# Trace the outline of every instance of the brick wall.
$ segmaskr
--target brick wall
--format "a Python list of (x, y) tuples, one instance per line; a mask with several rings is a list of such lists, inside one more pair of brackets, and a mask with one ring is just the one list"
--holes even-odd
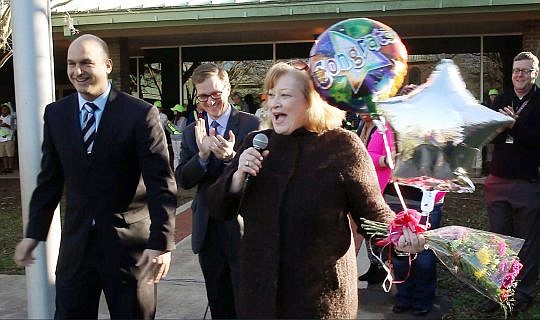
[(113, 62), (113, 70), (110, 76), (113, 82), (114, 86), (122, 91), (128, 92), (129, 88), (129, 63), (128, 40), (125, 38), (112, 38), (104, 39), (107, 43), (109, 47), (111, 58)]
[[(525, 25), (523, 39), (523, 50), (532, 52), (534, 54), (538, 57), (540, 57), (540, 20), (530, 20)], [(536, 84), (540, 86), (540, 77), (537, 77)]]
[(525, 23), (524, 29), (523, 40), (523, 51), (529, 51), (533, 53), (538, 56), (540, 56), (540, 20), (532, 20)]

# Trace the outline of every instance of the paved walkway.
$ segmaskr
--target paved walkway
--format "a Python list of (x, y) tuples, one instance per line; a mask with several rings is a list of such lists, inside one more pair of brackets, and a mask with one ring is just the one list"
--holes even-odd
[[(197, 256), (191, 252), (191, 211), (186, 204), (177, 210), (176, 231), (177, 247), (173, 253), (173, 263), (167, 278), (158, 285), (158, 299), (157, 318), (164, 319), (202, 319), (205, 315), (207, 303), (204, 281), (198, 262)], [(17, 275), (0, 275), (0, 319), (21, 319), (27, 317), (26, 304), (26, 281), (25, 276)], [(412, 314), (396, 315), (391, 310), (394, 299), (392, 293), (386, 293), (378, 286), (370, 286), (365, 289), (359, 290), (359, 310), (358, 319), (413, 319)], [(432, 313), (421, 319), (440, 319), (448, 311), (450, 304), (447, 298), (438, 298)], [(102, 300), (99, 317), (103, 319), (109, 318), (107, 307), (103, 298)], [(208, 311), (207, 320), (211, 317)]]
[[(173, 262), (166, 280), (159, 283), (158, 288), (158, 301), (157, 318), (164, 319), (200, 319), (204, 317), (207, 303), (203, 277), (199, 267), (197, 256), (191, 252), (191, 238), (188, 232), (186, 236), (186, 228), (191, 228), (191, 211), (177, 215), (177, 247), (173, 253)], [(0, 319), (24, 319), (28, 317), (26, 306), (26, 278), (22, 275), (0, 275)], [(108, 310), (103, 297), (100, 306), (99, 318), (105, 319), (109, 318)]]
[[(201, 319), (205, 317), (207, 302), (204, 280), (198, 262), (197, 256), (191, 252), (191, 211), (189, 203), (177, 208), (176, 235), (177, 247), (173, 253), (173, 262), (167, 278), (158, 284), (158, 305), (156, 317), (162, 319)], [(0, 275), (0, 319), (20, 319), (27, 318), (26, 299), (26, 277), (19, 275)], [(385, 293), (380, 286), (368, 286), (367, 288), (359, 290), (359, 308), (358, 319), (415, 319), (411, 314), (396, 315), (391, 311), (394, 300), (392, 293)], [(450, 299), (440, 292), (431, 314), (420, 319), (441, 319), (450, 307)], [(103, 319), (109, 318), (108, 310), (105, 302), (102, 297), (99, 317)], [(18, 178), (18, 172), (8, 175), (1, 175), (0, 178)], [(474, 179), (474, 183), (483, 183), (483, 178)], [(211, 319), (209, 310), (205, 318)]]
[(0, 174), (0, 179), (18, 179), (19, 177), (19, 173), (18, 169), (13, 169), (15, 170), (11, 173), (6, 174), (4, 173)]

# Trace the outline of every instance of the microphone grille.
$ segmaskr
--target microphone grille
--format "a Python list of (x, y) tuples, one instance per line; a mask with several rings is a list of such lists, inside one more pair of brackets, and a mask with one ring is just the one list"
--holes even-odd
[(261, 133), (259, 133), (255, 135), (253, 139), (253, 147), (259, 150), (265, 150), (268, 144), (268, 138), (265, 134)]

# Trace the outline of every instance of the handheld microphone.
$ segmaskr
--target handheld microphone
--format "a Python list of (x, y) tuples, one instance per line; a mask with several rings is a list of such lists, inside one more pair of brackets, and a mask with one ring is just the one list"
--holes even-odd
[[(265, 134), (261, 133), (259, 133), (254, 136), (253, 141), (253, 147), (260, 152), (266, 148), (268, 144), (268, 138)], [(237, 212), (238, 215), (242, 215), (241, 210), (248, 185), (250, 177), (250, 176), (251, 175), (247, 174), (242, 187), (240, 202), (238, 207)]]
[[(259, 133), (254, 136), (253, 141), (253, 146), (258, 152), (265, 150), (268, 144), (268, 138), (265, 134), (261, 133)], [(249, 173), (244, 181), (243, 189), (244, 193), (247, 187), (250, 177)]]
[(253, 139), (253, 147), (259, 151), (266, 149), (266, 148), (268, 144), (268, 137), (263, 133), (259, 133), (255, 135)]

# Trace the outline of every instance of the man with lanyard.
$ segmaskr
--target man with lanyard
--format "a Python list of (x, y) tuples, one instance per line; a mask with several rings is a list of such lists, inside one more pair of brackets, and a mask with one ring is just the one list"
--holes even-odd
[(535, 289), (538, 277), (539, 259), (540, 213), (540, 90), (535, 84), (539, 71), (539, 59), (530, 52), (521, 52), (514, 58), (512, 74), (513, 91), (498, 96), (493, 105), (494, 109), (515, 119), (513, 126), (500, 134), (494, 139), (494, 149), (490, 171), (485, 183), (485, 200), (489, 219), (490, 231), (519, 238), (525, 239), (525, 243), (519, 254), (520, 259), (524, 266), (518, 278), (520, 281), (516, 289), (516, 303), (512, 314), (524, 312), (531, 306), (536, 294)]

